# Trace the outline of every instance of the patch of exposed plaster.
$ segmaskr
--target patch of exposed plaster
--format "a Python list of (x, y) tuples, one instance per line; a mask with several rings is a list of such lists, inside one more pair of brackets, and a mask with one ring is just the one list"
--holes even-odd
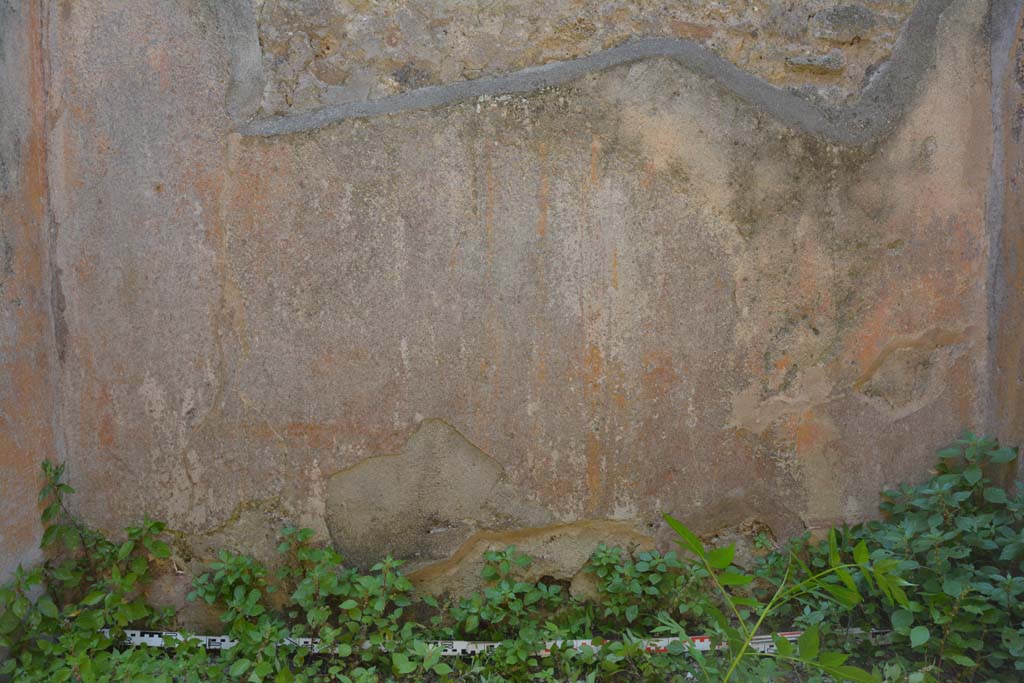
[(808, 369), (800, 375), (797, 385), (789, 394), (779, 394), (763, 399), (760, 385), (752, 384), (734, 396), (731, 425), (760, 435), (770, 426), (781, 418), (798, 415), (810, 408), (827, 400), (832, 392), (832, 384), (824, 368), (814, 367)]
[[(147, 599), (155, 604), (176, 606), (176, 619), (181, 624), (198, 631), (214, 632), (223, 627), (220, 617), (223, 608), (207, 605), (203, 600), (193, 601), (187, 599), (194, 578), (207, 570), (209, 563), (215, 560), (221, 551), (254, 557), (259, 559), (272, 569), (277, 568), (279, 532), (288, 523), (277, 498), (244, 501), (237, 506), (223, 523), (202, 533), (188, 534), (170, 529), (172, 553), (169, 559), (160, 563), (156, 569), (154, 578), (145, 588)], [(284, 595), (278, 593), (269, 595), (270, 600), (280, 600)]]
[(534, 503), (508, 480), (501, 466), (449, 425), (439, 419), (425, 419), (398, 454), (369, 458), (330, 477), (326, 487), (326, 519), (334, 544), (349, 560), (362, 565), (371, 564), (387, 553), (409, 561), (413, 567), (448, 557), (471, 535), (479, 530), (539, 526), (553, 522), (553, 514)]
[(943, 391), (942, 381), (937, 381), (939, 370), (948, 366), (951, 360), (950, 347), (954, 347), (970, 336), (970, 329), (958, 332), (935, 328), (914, 336), (901, 336), (888, 343), (879, 353), (853, 384), (853, 388), (867, 397), (875, 399), (889, 411), (894, 412), (898, 418), (918, 409)]
[(222, 524), (197, 534), (177, 534), (175, 548), (180, 559), (195, 570), (200, 570), (205, 563), (214, 559), (220, 550), (257, 557), (272, 566), (276, 557), (280, 531), (289, 523), (282, 510), (280, 501), (276, 498), (269, 499), (244, 501), (238, 504), (227, 519)]
[(840, 496), (843, 486), (840, 478), (839, 455), (833, 447), (833, 443), (841, 434), (832, 419), (821, 411), (807, 410), (801, 417), (795, 430), (796, 440), (796, 455), (800, 470), (806, 501), (802, 516), (806, 527), (813, 528), (836, 523), (843, 519), (844, 503)]

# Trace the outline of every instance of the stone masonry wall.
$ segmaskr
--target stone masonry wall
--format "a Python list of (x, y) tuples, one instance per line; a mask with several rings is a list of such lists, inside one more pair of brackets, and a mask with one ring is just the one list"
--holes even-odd
[(461, 0), (440, 3), (429, 0), (389, 0), (381, 3), (362, 0), (261, 0), (256, 5), (264, 68), (269, 78), (262, 107), (269, 114), (393, 94), (421, 87), (503, 73), (530, 66), (579, 57), (641, 37), (674, 37), (695, 40), (746, 70), (779, 85), (803, 87), (807, 93), (833, 101), (852, 96), (889, 55), (914, 4), (903, 0), (849, 4), (841, 0), (696, 2), (537, 0), (498, 2), (491, 0)]
[[(1020, 2), (969, 0), (903, 2), (533, 3), (303, 2), (68, 0), (46, 4), (37, 24), (45, 56), (18, 49), (44, 68), (46, 91), (22, 109), (36, 114), (0, 124), (0, 158), (10, 167), (9, 134), (44, 131), (43, 197), (24, 226), (41, 268), (31, 279), (33, 325), (0, 350), (31, 365), (6, 364), (4, 377), (30, 376), (36, 403), (16, 416), (8, 399), (1, 438), (34, 445), (4, 452), (4, 487), (29, 501), (36, 482), (6, 465), (33, 472), (40, 453), (67, 459), (78, 512), (111, 531), (146, 514), (167, 520), (176, 533), (175, 566), (196, 571), (218, 546), (272, 557), (276, 531), (286, 523), (310, 526), (359, 564), (389, 552), (409, 560), (419, 585), (436, 592), (469, 584), (482, 548), (513, 542), (539, 557), (538, 572), (571, 579), (598, 540), (638, 547), (668, 543), (659, 514), (670, 511), (708, 535), (785, 534), (871, 517), (884, 486), (925, 477), (935, 449), (968, 425), (1019, 436), (1020, 348), (1012, 340), (1020, 314), (1017, 102)], [(190, 576), (169, 571), (154, 590), (159, 600), (181, 600)], [(5, 560), (27, 547), (4, 520)], [(23, 73), (4, 61), (3, 78)]]

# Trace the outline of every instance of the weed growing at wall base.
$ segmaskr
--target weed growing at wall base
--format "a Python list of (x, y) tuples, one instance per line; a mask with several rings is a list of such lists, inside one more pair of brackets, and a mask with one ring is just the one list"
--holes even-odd
[[(1011, 496), (991, 479), (1017, 460), (1017, 450), (1003, 447), (993, 440), (968, 434), (940, 452), (935, 477), (918, 486), (904, 485), (883, 494), (883, 519), (847, 529), (837, 535), (840, 551), (867, 543), (872, 561), (898, 561), (898, 571), (911, 586), (906, 591), (909, 600), (893, 609), (882, 586), (868, 587), (868, 598), (853, 610), (849, 617), (862, 627), (892, 629), (891, 645), (882, 650), (863, 648), (860, 654), (886, 663), (880, 668), (895, 678), (904, 673), (911, 683), (962, 681), (1024, 681), (1024, 587), (1024, 496)], [(821, 545), (807, 549), (812, 571), (827, 564), (826, 550)], [(810, 602), (802, 607), (810, 615), (817, 607)], [(791, 611), (790, 620), (800, 616)]]
[[(0, 673), (16, 682), (204, 681), (382, 683), (386, 681), (701, 681), (708, 683), (879, 681), (914, 683), (1024, 680), (1024, 607), (1024, 501), (992, 483), (993, 472), (1016, 459), (1016, 452), (970, 434), (940, 452), (936, 475), (926, 483), (885, 492), (881, 521), (831, 531), (820, 543), (798, 537), (744, 569), (735, 565), (735, 547), (710, 548), (681, 521), (666, 516), (683, 554), (597, 547), (587, 565), (597, 598), (579, 600), (560, 582), (524, 580), (533, 559), (511, 547), (487, 552), (484, 557), (482, 592), (443, 600), (417, 595), (397, 560), (386, 558), (365, 572), (346, 566), (339, 552), (316, 543), (310, 530), (290, 528), (282, 532), (280, 570), (273, 572), (252, 557), (222, 552), (194, 582), (190, 598), (218, 609), (223, 633), (237, 644), (223, 651), (206, 650), (194, 639), (168, 640), (163, 648), (125, 645), (126, 628), (174, 629), (175, 613), (147, 603), (143, 589), (171, 555), (163, 524), (147, 519), (114, 541), (85, 526), (67, 511), (63, 466), (44, 463), (45, 484), (40, 493), (48, 559), (42, 566), (20, 570), (0, 590), (0, 648), (9, 651)], [(436, 642), (454, 639), (499, 641), (499, 646), (473, 657), (444, 657)], [(851, 634), (851, 628), (889, 630), (886, 643)], [(712, 646), (704, 652), (688, 645), (693, 634), (708, 634)], [(648, 648), (642, 638), (673, 637), (665, 648)], [(551, 640), (592, 639), (580, 647), (551, 646)], [(765, 634), (775, 634), (772, 652), (754, 646)], [(794, 643), (776, 633), (794, 626), (803, 632)]]

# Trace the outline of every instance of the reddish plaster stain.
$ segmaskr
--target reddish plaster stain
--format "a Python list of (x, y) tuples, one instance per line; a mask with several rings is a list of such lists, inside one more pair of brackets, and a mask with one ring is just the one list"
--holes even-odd
[(597, 434), (588, 430), (585, 449), (586, 467), (587, 497), (587, 512), (594, 512), (600, 506), (603, 496), (603, 475), (602, 446)]
[(585, 383), (587, 388), (592, 391), (596, 390), (600, 387), (604, 374), (604, 357), (600, 348), (596, 344), (590, 343), (585, 351), (583, 358), (583, 374)]
[(893, 308), (888, 298), (881, 301), (865, 318), (851, 340), (851, 351), (857, 366), (857, 375), (863, 374), (878, 355), (892, 331), (892, 324)]
[(714, 33), (714, 29), (710, 27), (697, 24), (676, 19), (672, 19), (669, 24), (673, 33), (678, 37), (694, 40), (703, 40), (711, 37)]
[(537, 233), (540, 238), (544, 237), (547, 229), (548, 219), (549, 192), (548, 165), (548, 152), (546, 143), (541, 142), (538, 147), (540, 181), (538, 189), (538, 210)]
[(116, 429), (113, 417), (109, 414), (104, 414), (101, 418), (98, 433), (98, 441), (100, 446), (104, 448), (113, 448), (116, 443)]
[(813, 410), (807, 410), (801, 416), (800, 421), (795, 430), (796, 450), (799, 457), (803, 457), (814, 454), (830, 439), (831, 432), (816, 421)]
[(657, 398), (667, 395), (678, 382), (680, 378), (674, 367), (674, 362), (672, 356), (666, 352), (656, 351), (650, 351), (643, 354), (641, 361), (643, 369), (641, 377), (641, 382), (645, 392), (650, 398)]
[(157, 74), (162, 90), (169, 90), (173, 85), (171, 78), (170, 59), (165, 45), (152, 45), (147, 48), (147, 63), (152, 70)]
[(493, 272), (494, 249), (494, 211), (496, 187), (496, 182), (494, 177), (492, 157), (489, 149), (485, 157), (485, 186), (486, 197), (485, 208), (485, 226), (488, 272), (489, 276)]
[(602, 145), (599, 138), (596, 134), (592, 136), (592, 138), (590, 149), (591, 151), (590, 162), (590, 171), (589, 180), (591, 187), (595, 186), (598, 180), (598, 162), (600, 153), (602, 149)]
[(641, 185), (645, 190), (649, 190), (653, 185), (656, 173), (656, 168), (654, 162), (648, 159), (644, 164), (644, 173), (641, 181)]
[(12, 345), (1, 349), (5, 361), (0, 373), (9, 380), (0, 391), (0, 458), (0, 516), (2, 520), (5, 556), (0, 571), (8, 570), (7, 562), (17, 560), (34, 546), (40, 530), (35, 497), (39, 481), (38, 464), (41, 459), (53, 457), (53, 436), (51, 430), (50, 370), (48, 350), (51, 342), (45, 301), (43, 232), (46, 226), (47, 185), (46, 176), (44, 64), (40, 2), (26, 3), (27, 54), (26, 58), (27, 102), (31, 110), (31, 122), (23, 148), (20, 192), (9, 198), (0, 197), (0, 219), (8, 224), (8, 236), (13, 246), (13, 274), (4, 290), (5, 305), (19, 300), (21, 305), (13, 306)]
[(350, 422), (313, 422), (297, 421), (282, 423), (259, 422), (223, 423), (219, 427), (229, 433), (239, 433), (251, 435), (263, 441), (282, 442), (288, 445), (300, 445), (311, 449), (324, 450), (334, 449), (341, 442), (350, 444), (355, 436), (370, 452), (379, 453), (397, 447), (394, 434), (375, 427), (370, 420), (354, 420)]

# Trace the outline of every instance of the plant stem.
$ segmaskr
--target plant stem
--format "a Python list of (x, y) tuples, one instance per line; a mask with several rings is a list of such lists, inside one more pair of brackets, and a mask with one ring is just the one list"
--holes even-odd
[(725, 597), (726, 602), (729, 606), (736, 617), (740, 628), (749, 641), (751, 634), (738, 610), (723, 586), (719, 581), (713, 569), (702, 554), (700, 558), (714, 582), (718, 591)]
[(831, 567), (816, 574), (793, 586), (782, 599), (783, 602), (794, 598), (807, 591), (808, 584), (816, 583), (821, 578), (842, 569), (853, 569), (859, 566), (855, 564), (846, 564)]
[(734, 657), (722, 683), (728, 683), (731, 677), (739, 663), (745, 655), (751, 641), (765, 619), (772, 610), (788, 580), (792, 569), (792, 561), (790, 561), (785, 575), (777, 590), (762, 612), (758, 620), (751, 631), (747, 632), (743, 643), (739, 651)]

